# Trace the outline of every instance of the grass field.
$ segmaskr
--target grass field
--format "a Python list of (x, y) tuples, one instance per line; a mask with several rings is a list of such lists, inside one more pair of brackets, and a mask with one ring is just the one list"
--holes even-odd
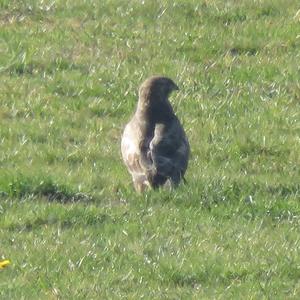
[[(0, 0), (0, 259), (11, 259), (11, 265), (0, 271), (0, 299), (300, 299), (300, 4), (295, 0), (229, 1), (217, 0), (207, 1), (123, 1), (119, 0), (87, 1), (18, 1)], [(138, 85), (152, 74), (161, 74), (171, 77), (180, 87), (180, 91), (170, 97), (176, 111), (186, 130), (191, 144), (192, 154), (187, 175), (188, 183), (171, 192), (152, 191), (142, 195), (136, 194), (120, 156), (120, 136), (136, 105)]]

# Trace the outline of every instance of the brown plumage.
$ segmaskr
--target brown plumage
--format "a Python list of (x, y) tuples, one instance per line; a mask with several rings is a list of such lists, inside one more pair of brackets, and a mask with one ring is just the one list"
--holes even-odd
[(158, 188), (160, 186), (177, 186), (184, 175), (187, 168), (190, 149), (188, 141), (185, 133), (169, 102), (168, 97), (173, 90), (178, 90), (177, 86), (170, 78), (155, 76), (146, 80), (141, 86), (139, 90), (139, 98), (136, 111), (130, 122), (126, 126), (122, 137), (121, 150), (123, 159), (132, 177), (136, 191), (144, 191), (146, 187)]

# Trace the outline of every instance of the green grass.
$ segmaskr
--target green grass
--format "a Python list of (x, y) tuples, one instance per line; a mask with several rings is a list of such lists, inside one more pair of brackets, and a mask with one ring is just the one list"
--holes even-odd
[[(299, 4), (293, 0), (259, 1), (112, 1), (12, 1), (0, 0), (0, 259), (11, 259), (11, 265), (0, 271), (0, 299), (300, 299), (300, 96), (300, 25)], [(182, 88), (170, 98), (191, 142), (192, 154), (187, 174), (188, 184), (172, 192), (152, 191), (144, 195), (136, 195), (120, 155), (120, 136), (136, 105), (138, 85), (152, 74), (162, 74), (170, 77)]]

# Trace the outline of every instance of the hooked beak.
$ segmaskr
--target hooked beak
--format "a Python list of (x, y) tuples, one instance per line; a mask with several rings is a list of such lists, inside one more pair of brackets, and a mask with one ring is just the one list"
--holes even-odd
[(175, 84), (174, 83), (173, 90), (178, 91), (179, 89), (179, 87)]

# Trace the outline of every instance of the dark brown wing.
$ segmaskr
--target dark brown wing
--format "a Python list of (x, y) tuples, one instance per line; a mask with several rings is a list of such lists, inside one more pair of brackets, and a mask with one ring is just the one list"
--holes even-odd
[(183, 177), (187, 168), (190, 149), (186, 135), (178, 119), (174, 116), (171, 122), (165, 123), (160, 123), (155, 126), (154, 135), (149, 148), (151, 160), (153, 164), (152, 171), (148, 175), (150, 184), (156, 187), (165, 183), (169, 179), (173, 185), (177, 185)]

